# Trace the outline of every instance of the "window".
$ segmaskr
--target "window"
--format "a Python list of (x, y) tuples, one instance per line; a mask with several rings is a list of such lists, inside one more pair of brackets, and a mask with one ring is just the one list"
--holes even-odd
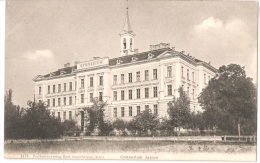
[(124, 38), (123, 41), (124, 49), (126, 49), (126, 38)]
[(124, 107), (121, 107), (121, 117), (124, 117)]
[(58, 98), (58, 106), (60, 106), (61, 105), (60, 100), (60, 98)]
[(99, 76), (99, 85), (102, 86), (103, 86), (103, 76)]
[(53, 85), (53, 93), (55, 93), (55, 85)]
[(81, 88), (84, 88), (84, 79), (81, 79)]
[(172, 75), (172, 66), (167, 66), (167, 77), (171, 77)]
[(113, 91), (113, 100), (116, 101), (117, 101), (117, 91)]
[(93, 100), (93, 93), (90, 93), (90, 102), (94, 101)]
[(149, 71), (147, 70), (145, 70), (145, 80), (149, 80)]
[(204, 83), (206, 83), (206, 74), (204, 74)]
[(132, 49), (132, 38), (130, 38), (130, 49)]
[(132, 106), (129, 106), (129, 116), (132, 116)]
[(192, 92), (193, 96), (193, 99), (195, 99), (195, 90), (193, 88)]
[(149, 109), (149, 105), (145, 105), (145, 109)]
[(194, 72), (192, 72), (192, 80), (194, 83)]
[(60, 119), (60, 112), (58, 112), (58, 119)]
[(183, 74), (184, 76), (183, 67), (181, 67), (181, 68), (181, 73), (182, 77), (184, 77)]
[(117, 117), (117, 108), (114, 108), (114, 117)]
[(66, 90), (66, 83), (64, 83), (64, 93)]
[(136, 89), (137, 97), (135, 98), (140, 99), (140, 89)]
[(189, 80), (189, 69), (187, 69), (187, 80)]
[(39, 95), (41, 95), (41, 91), (42, 91), (40, 86), (39, 89)]
[(121, 74), (121, 84), (125, 83), (124, 82), (124, 74)]
[(145, 98), (149, 98), (149, 88), (145, 88)]
[(93, 77), (90, 77), (90, 87), (93, 87)]
[(53, 107), (55, 107), (55, 99), (53, 99)]
[(157, 104), (154, 104), (154, 114), (158, 114), (158, 108)]
[(72, 91), (72, 82), (69, 82), (69, 91)]
[(50, 105), (50, 99), (47, 99), (48, 108)]
[(76, 104), (76, 95), (75, 97), (75, 106)]
[(66, 112), (64, 110), (63, 115), (63, 120), (66, 120)]
[(84, 103), (84, 94), (81, 94), (81, 103)]
[(140, 71), (139, 71), (137, 72), (136, 73), (136, 81), (140, 81)]
[(58, 91), (60, 94), (61, 90), (61, 84), (58, 84)]
[(157, 69), (153, 69), (153, 79), (157, 79)]
[(77, 88), (77, 81), (75, 81), (75, 91)]
[(157, 87), (153, 87), (153, 97), (157, 97), (158, 95), (157, 91)]
[(69, 99), (69, 105), (72, 105), (72, 96), (70, 96)]
[(172, 95), (172, 85), (168, 85), (167, 88), (168, 86), (167, 91), (168, 89), (168, 95)]
[(50, 85), (48, 85), (48, 94), (50, 94)]
[(124, 100), (124, 90), (121, 90), (121, 100)]
[(137, 106), (137, 115), (140, 115), (140, 106)]
[(42, 103), (42, 100), (38, 100), (39, 103)]
[(114, 75), (113, 78), (113, 84), (116, 85), (117, 83), (117, 75)]
[(71, 121), (72, 117), (72, 111), (69, 111), (69, 118)]
[(66, 97), (63, 98), (64, 104), (65, 107), (66, 105)]
[(210, 76), (208, 76), (208, 83), (210, 80)]
[(127, 74), (129, 75), (129, 83), (132, 83), (132, 73)]
[(102, 101), (103, 99), (102, 100), (103, 92), (99, 92), (99, 101)]
[(187, 97), (189, 97), (189, 87), (187, 87)]
[(132, 99), (132, 90), (127, 91), (129, 92), (129, 99)]

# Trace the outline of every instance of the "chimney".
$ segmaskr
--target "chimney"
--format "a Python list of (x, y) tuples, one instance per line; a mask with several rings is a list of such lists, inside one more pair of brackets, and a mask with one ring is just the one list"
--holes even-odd
[(170, 48), (174, 51), (175, 51), (175, 47)]
[(64, 68), (70, 67), (70, 63), (69, 62), (65, 64), (64, 63)]
[(93, 57), (94, 60), (101, 58), (99, 57)]
[(181, 51), (182, 54), (185, 54), (185, 51)]
[(138, 49), (134, 49), (134, 54), (137, 54), (138, 53)]
[(76, 61), (75, 60), (74, 65), (76, 65), (81, 61)]

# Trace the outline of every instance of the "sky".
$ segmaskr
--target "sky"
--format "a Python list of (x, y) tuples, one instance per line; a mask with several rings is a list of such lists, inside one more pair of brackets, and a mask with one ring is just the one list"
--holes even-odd
[[(119, 33), (122, 32), (126, 16), (126, 1), (122, 0), (62, 0), (9, 0), (6, 2), (5, 31), (5, 91), (13, 89), (13, 102), (17, 105), (27, 107), (27, 100), (33, 100), (34, 90), (34, 82), (31, 80), (37, 75), (44, 75), (63, 67), (65, 63), (69, 62), (73, 66), (75, 61), (85, 61), (90, 60), (94, 57), (107, 57), (111, 58), (118, 57), (120, 53), (120, 38)], [(209, 62), (216, 68), (233, 63), (245, 66), (247, 76), (253, 78), (253, 82), (257, 84), (257, 16), (258, 4), (255, 2), (245, 2), (239, 1), (235, 2), (213, 1), (154, 1), (138, 1), (128, 0), (130, 24), (133, 30), (136, 35), (135, 40), (135, 47), (141, 52), (149, 50), (149, 45), (157, 44), (161, 42), (168, 43), (178, 51), (184, 51), (195, 57), (208, 63)]]

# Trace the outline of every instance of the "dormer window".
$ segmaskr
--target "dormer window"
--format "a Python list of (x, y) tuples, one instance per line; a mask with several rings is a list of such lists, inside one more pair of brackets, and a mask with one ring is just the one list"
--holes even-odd
[(154, 55), (150, 53), (148, 55), (148, 59), (150, 59), (154, 57)]
[(122, 61), (121, 60), (117, 60), (117, 64), (121, 64)]
[(60, 71), (60, 75), (62, 75), (66, 73), (65, 71)]
[(138, 59), (137, 57), (132, 57), (132, 62), (135, 61), (139, 60)]

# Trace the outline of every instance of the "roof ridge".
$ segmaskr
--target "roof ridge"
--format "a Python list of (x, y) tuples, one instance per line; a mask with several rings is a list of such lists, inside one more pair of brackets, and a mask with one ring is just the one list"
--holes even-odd
[(143, 52), (130, 55), (122, 56), (114, 58), (108, 59), (111, 60), (122, 58), (127, 58), (127, 57), (141, 55), (146, 53), (160, 51), (168, 49), (172, 50), (170, 49), (172, 48), (166, 47), (168, 48), (164, 48), (152, 50)]

